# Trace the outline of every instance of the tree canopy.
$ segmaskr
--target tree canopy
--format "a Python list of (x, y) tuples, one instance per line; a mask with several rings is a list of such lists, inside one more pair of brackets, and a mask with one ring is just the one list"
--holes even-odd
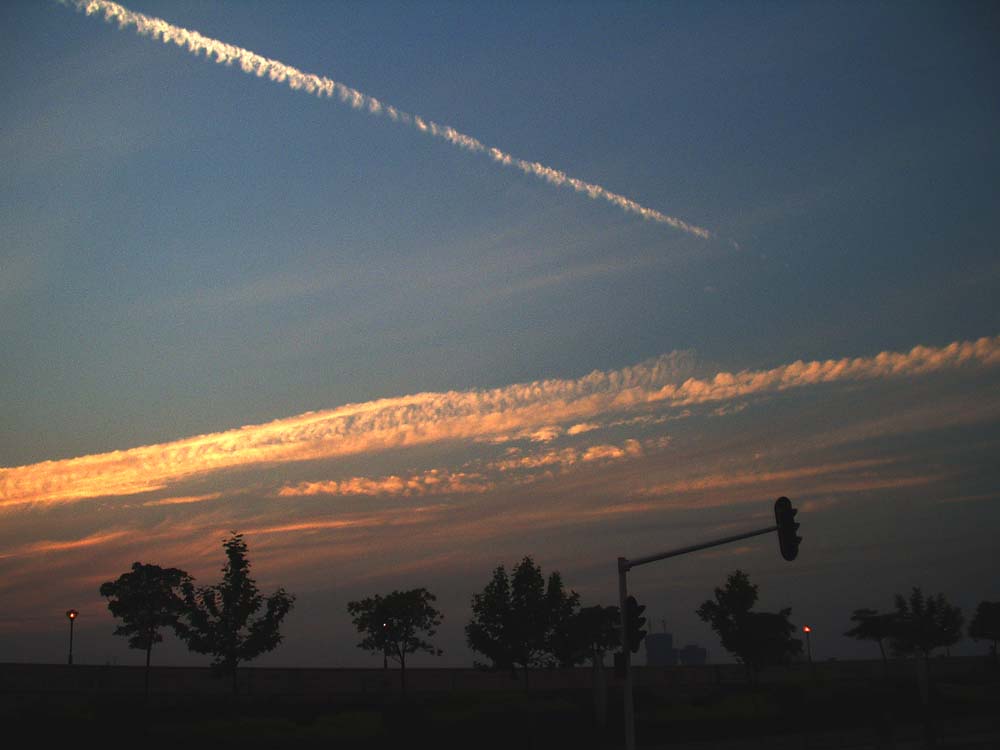
[(498, 566), (482, 592), (473, 595), (472, 604), (473, 618), (465, 627), (468, 646), (489, 659), (491, 668), (516, 670), (519, 665), (524, 671), (526, 686), (529, 667), (554, 663), (554, 634), (560, 631), (578, 608), (579, 596), (574, 592), (566, 592), (558, 571), (551, 574), (546, 585), (541, 569), (530, 557), (525, 557), (509, 577), (503, 565)]
[(962, 636), (963, 617), (959, 608), (949, 604), (942, 593), (931, 596), (925, 596), (919, 587), (914, 587), (908, 598), (897, 594), (895, 598), (895, 609), (891, 640), (893, 650), (900, 655), (919, 654), (926, 657), (936, 648), (949, 646), (958, 642)]
[(420, 651), (438, 655), (443, 652), (426, 639), (434, 636), (444, 616), (432, 605), (437, 598), (423, 587), (406, 591), (395, 590), (385, 596), (377, 595), (360, 600), (348, 602), (347, 608), (358, 631), (364, 636), (358, 647), (394, 660), (400, 665), (401, 687), (405, 692), (405, 674), (407, 654)]
[(745, 665), (751, 678), (765, 666), (782, 663), (802, 651), (802, 641), (791, 637), (796, 628), (788, 619), (791, 613), (790, 607), (775, 613), (751, 611), (758, 598), (758, 587), (750, 582), (749, 577), (742, 570), (737, 570), (727, 577), (726, 587), (714, 589), (714, 600), (705, 600), (696, 612), (702, 620), (709, 623), (719, 636), (723, 647)]
[(214, 656), (212, 667), (232, 676), (234, 693), (237, 687), (236, 671), (239, 664), (277, 647), (283, 641), (279, 626), (293, 606), (295, 597), (280, 588), (268, 598), (262, 597), (255, 581), (251, 576), (246, 544), (241, 533), (234, 533), (222, 542), (228, 561), (222, 569), (223, 577), (219, 584), (195, 589), (190, 580), (184, 584), (184, 612), (177, 625), (177, 632), (193, 651)]
[(893, 634), (897, 615), (893, 613), (879, 613), (875, 610), (866, 608), (855, 609), (851, 617), (851, 621), (857, 624), (846, 632), (845, 636), (859, 640), (868, 640), (877, 642), (882, 657), (884, 669), (887, 673), (887, 659), (885, 649), (885, 643), (890, 640)]
[(991, 654), (995, 663), (997, 659), (997, 645), (1000, 640), (1000, 602), (981, 601), (978, 606), (968, 628), (968, 635), (975, 640), (984, 640), (991, 641)]
[(572, 667), (588, 659), (599, 664), (603, 653), (620, 645), (621, 638), (619, 629), (620, 615), (618, 607), (596, 605), (579, 609), (570, 616), (562, 620), (553, 630), (551, 641), (552, 656), (561, 667)]

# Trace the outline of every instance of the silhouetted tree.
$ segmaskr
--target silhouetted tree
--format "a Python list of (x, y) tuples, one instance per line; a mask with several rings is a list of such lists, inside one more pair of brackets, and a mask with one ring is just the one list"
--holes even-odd
[(603, 653), (620, 645), (619, 623), (620, 619), (618, 607), (598, 605), (579, 609), (570, 616), (564, 618), (553, 630), (550, 641), (552, 656), (560, 667), (572, 667), (588, 659), (593, 663), (603, 663)]
[(959, 608), (949, 604), (942, 593), (926, 598), (919, 587), (914, 587), (908, 598), (896, 594), (895, 603), (894, 624), (892, 628), (891, 642), (894, 652), (903, 655), (914, 654), (922, 656), (926, 659), (935, 648), (951, 646), (961, 640), (963, 617)]
[(975, 640), (987, 640), (991, 642), (991, 651), (992, 661), (995, 667), (998, 660), (997, 645), (1000, 640), (1000, 602), (981, 601), (978, 606), (968, 628), (968, 635)]
[(577, 609), (579, 598), (575, 592), (566, 593), (560, 575), (556, 571), (550, 575), (546, 586), (541, 570), (530, 557), (525, 557), (509, 578), (503, 565), (497, 566), (491, 580), (480, 594), (474, 594), (472, 602), (473, 618), (465, 627), (468, 646), (488, 658), (492, 669), (509, 669), (514, 673), (519, 664), (523, 669), (526, 690), (530, 667), (551, 664), (553, 660), (553, 635)]
[(896, 618), (895, 613), (879, 613), (875, 610), (864, 608), (854, 610), (850, 620), (858, 624), (845, 633), (846, 636), (859, 640), (869, 640), (878, 642), (883, 663), (884, 674), (888, 678), (888, 665), (885, 644), (892, 636)]
[(406, 591), (394, 591), (384, 597), (377, 595), (360, 600), (348, 602), (347, 608), (357, 629), (364, 637), (357, 647), (394, 659), (400, 666), (401, 691), (405, 693), (406, 685), (405, 672), (407, 654), (422, 651), (436, 655), (444, 653), (422, 637), (433, 637), (444, 616), (432, 605), (437, 598), (423, 587)]
[(162, 568), (156, 565), (134, 562), (130, 572), (124, 573), (115, 580), (103, 583), (100, 587), (100, 594), (108, 599), (108, 608), (113, 616), (123, 621), (115, 630), (113, 634), (127, 637), (130, 648), (146, 650), (144, 693), (148, 698), (151, 651), (154, 643), (162, 642), (161, 628), (174, 627), (183, 608), (182, 586), (191, 580), (187, 573), (177, 568)]
[[(241, 534), (232, 531), (232, 536), (222, 542), (228, 561), (222, 569), (223, 577), (218, 585), (195, 589), (190, 581), (184, 584), (184, 610), (176, 627), (177, 633), (194, 652), (214, 655), (212, 667), (222, 673), (231, 675), (234, 695), (237, 691), (237, 668), (240, 663), (272, 650), (281, 643), (280, 625), (293, 606), (295, 597), (281, 588), (266, 599), (260, 595), (255, 580), (251, 577), (246, 545)], [(263, 613), (255, 617), (263, 606)]]
[(776, 613), (750, 611), (758, 597), (758, 587), (750, 582), (748, 576), (739, 569), (728, 576), (725, 588), (714, 588), (715, 601), (705, 600), (696, 612), (702, 620), (709, 623), (719, 636), (723, 647), (746, 666), (749, 680), (755, 681), (757, 673), (765, 666), (782, 663), (803, 650), (801, 641), (791, 637), (796, 627), (789, 622), (790, 608), (783, 609)]

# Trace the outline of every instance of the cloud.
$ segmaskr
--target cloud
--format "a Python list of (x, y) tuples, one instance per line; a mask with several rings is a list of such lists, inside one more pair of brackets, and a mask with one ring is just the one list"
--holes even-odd
[[(810, 509), (827, 507), (837, 501), (836, 495), (923, 486), (952, 478), (950, 473), (943, 471), (915, 472), (909, 469), (905, 474), (883, 473), (877, 470), (891, 468), (897, 461), (889, 459), (864, 459), (768, 471), (747, 471), (740, 473), (729, 471), (637, 487), (632, 493), (636, 497), (650, 497), (667, 498), (672, 508), (700, 508), (732, 505), (740, 499), (723, 490), (739, 488), (746, 501), (756, 501), (765, 490), (772, 494), (827, 495), (823, 500), (805, 500)], [(696, 495), (694, 500), (677, 499), (685, 495)]]
[(467, 442), (520, 433), (539, 434), (561, 424), (577, 424), (637, 411), (723, 401), (834, 382), (901, 378), (960, 368), (993, 367), (1000, 363), (1000, 336), (933, 347), (918, 346), (907, 352), (883, 352), (875, 356), (808, 362), (799, 361), (768, 370), (721, 372), (710, 378), (677, 380), (691, 366), (689, 353), (674, 353), (619, 370), (594, 372), (577, 379), (550, 379), (486, 390), (429, 392), (365, 402), (171, 442), (0, 470), (0, 510), (23, 505), (61, 503), (96, 497), (131, 495), (164, 489), (177, 482), (232, 469), (374, 453), (445, 442)]
[(218, 499), (224, 494), (220, 492), (215, 492), (201, 495), (168, 497), (161, 499), (147, 501), (141, 504), (145, 507), (153, 507), (171, 505), (179, 505), (203, 502)]
[(659, 396), (676, 404), (690, 404), (725, 400), (758, 393), (840, 381), (856, 381), (927, 374), (968, 364), (994, 366), (1000, 363), (1000, 336), (984, 337), (974, 341), (954, 342), (941, 348), (916, 346), (908, 352), (882, 352), (875, 356), (808, 362), (799, 361), (769, 370), (732, 373), (722, 372), (707, 380), (691, 378), (678, 387), (664, 386)]
[(573, 178), (561, 171), (539, 163), (517, 158), (495, 147), (488, 147), (476, 139), (452, 128), (400, 110), (364, 93), (324, 76), (306, 73), (279, 61), (265, 57), (246, 49), (204, 36), (198, 32), (173, 25), (161, 19), (132, 11), (110, 0), (59, 0), (65, 5), (71, 5), (89, 15), (103, 13), (106, 22), (115, 22), (120, 28), (135, 27), (138, 34), (182, 47), (197, 56), (204, 53), (206, 59), (229, 66), (238, 65), (243, 72), (321, 97), (336, 98), (355, 109), (366, 111), (372, 115), (383, 115), (470, 152), (487, 154), (496, 164), (512, 167), (556, 186), (568, 187), (593, 199), (602, 199), (627, 212), (701, 238), (709, 238), (712, 234), (708, 230), (644, 206), (633, 200), (596, 184)]
[[(523, 472), (541, 468), (545, 469), (554, 468), (565, 469), (583, 463), (618, 460), (629, 458), (638, 458), (644, 454), (644, 447), (638, 440), (628, 439), (620, 446), (612, 444), (594, 444), (589, 446), (556, 448), (522, 455), (518, 452), (511, 453), (505, 458), (488, 463), (486, 468), (504, 473)], [(662, 439), (652, 439), (646, 442), (649, 447), (661, 448), (665, 445)]]
[(953, 496), (941, 499), (937, 502), (944, 504), (961, 503), (968, 503), (981, 502), (987, 500), (994, 500), (1000, 498), (1000, 491), (981, 493), (965, 495)]
[(422, 473), (403, 478), (395, 475), (378, 478), (357, 477), (336, 481), (304, 482), (294, 485), (288, 485), (281, 488), (278, 493), (281, 497), (324, 495), (339, 495), (343, 496), (358, 495), (376, 496), (381, 495), (408, 496), (416, 496), (461, 493), (466, 494), (476, 494), (489, 491), (495, 485), (480, 474), (459, 472), (455, 473), (437, 469), (433, 469)]
[(637, 457), (642, 455), (642, 448), (638, 441), (632, 439), (627, 441), (623, 447), (611, 445), (602, 445), (592, 446), (586, 449), (582, 455), (582, 460), (586, 462), (623, 458), (627, 456)]
[(740, 474), (729, 471), (725, 473), (707, 475), (689, 479), (682, 479), (643, 488), (636, 493), (643, 495), (667, 495), (741, 486), (763, 484), (847, 472), (856, 473), (890, 464), (890, 459), (865, 459), (855, 461), (806, 466), (774, 471), (753, 471)]
[(59, 552), (104, 545), (110, 542), (121, 539), (129, 532), (119, 530), (92, 534), (83, 538), (68, 540), (43, 540), (19, 546), (9, 551), (0, 553), (0, 559), (26, 556), (52, 552)]

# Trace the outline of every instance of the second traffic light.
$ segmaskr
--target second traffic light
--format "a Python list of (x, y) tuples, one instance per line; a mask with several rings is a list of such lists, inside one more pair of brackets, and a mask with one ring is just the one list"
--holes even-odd
[(636, 653), (639, 649), (640, 644), (647, 634), (645, 630), (642, 630), (642, 626), (646, 624), (646, 618), (641, 616), (646, 608), (645, 605), (639, 605), (634, 596), (628, 596), (626, 600), (625, 623), (626, 644), (632, 653)]

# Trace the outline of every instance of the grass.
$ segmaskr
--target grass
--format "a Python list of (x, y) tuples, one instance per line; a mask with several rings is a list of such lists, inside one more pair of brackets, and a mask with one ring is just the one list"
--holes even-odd
[[(28, 731), (36, 744), (84, 744), (84, 740), (143, 750), (166, 747), (188, 750), (198, 747), (282, 748), (289, 747), (396, 748), (434, 743), (436, 750), (451, 748), (533, 748), (574, 747), (582, 750), (620, 746), (623, 733), (621, 692), (608, 692), (608, 727), (596, 727), (591, 691), (514, 691), (416, 693), (403, 700), (393, 694), (341, 696), (321, 706), (287, 699), (171, 698), (171, 702), (144, 706), (140, 697), (72, 694), (4, 695), (0, 701), (0, 721), (19, 736)], [(847, 730), (872, 738), (885, 737), (901, 729), (919, 727), (927, 714), (947, 728), (1000, 715), (1000, 676), (979, 676), (936, 684), (932, 712), (922, 709), (915, 681), (851, 681), (764, 685), (752, 690), (746, 686), (718, 686), (698, 696), (668, 691), (636, 691), (636, 731), (640, 747), (667, 741), (707, 742), (782, 736), (808, 737)]]

